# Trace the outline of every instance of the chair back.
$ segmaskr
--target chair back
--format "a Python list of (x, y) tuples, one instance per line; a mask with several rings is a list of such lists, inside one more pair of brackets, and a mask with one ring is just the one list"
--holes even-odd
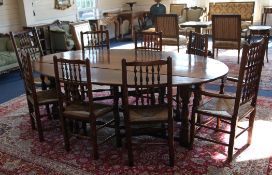
[(37, 32), (36, 28), (32, 28), (34, 29), (30, 29), (18, 32), (10, 32), (10, 36), (12, 41), (13, 47), (15, 51), (17, 58), (18, 63), (20, 67), (21, 68), (22, 68), (21, 61), (21, 56), (22, 52), (24, 52), (30, 56), (31, 60), (35, 60), (38, 58), (39, 58), (44, 55), (43, 52), (39, 38)]
[(208, 55), (208, 35), (206, 34), (202, 34), (190, 31), (189, 36), (189, 41), (187, 47), (187, 54), (192, 54), (207, 57)]
[(82, 50), (89, 49), (93, 50), (96, 49), (103, 49), (105, 46), (108, 50), (109, 48), (109, 35), (108, 30), (104, 30), (106, 31), (92, 31), (80, 32), (81, 38), (81, 42)]
[(261, 41), (256, 42), (249, 44), (245, 44), (243, 48), (243, 50), (240, 68), (239, 73), (239, 77), (237, 87), (236, 98), (234, 112), (238, 113), (238, 110), (239, 106), (243, 105), (250, 102), (251, 106), (255, 107), (256, 105), (257, 98), (259, 86), (263, 64), (265, 52), (268, 41), (268, 37), (265, 36)]
[[(135, 104), (132, 106), (146, 106), (155, 105), (160, 103), (155, 96), (155, 89), (163, 90), (163, 89), (167, 88), (167, 100), (170, 107), (172, 107), (172, 60), (169, 56), (166, 60), (161, 60), (141, 62), (127, 62), (124, 58), (122, 61), (122, 80), (123, 100), (123, 104), (127, 110), (129, 104), (128, 101), (128, 89), (135, 89)], [(167, 75), (161, 73), (161, 70), (167, 70)]]
[(179, 37), (178, 17), (176, 14), (165, 14), (163, 15), (157, 15), (155, 19), (155, 28), (157, 32), (162, 32), (162, 37), (165, 38), (174, 38), (178, 39)]
[(58, 93), (60, 107), (63, 108), (63, 101), (65, 101), (67, 105), (72, 104), (70, 103), (85, 102), (87, 101), (91, 103), (90, 104), (89, 108), (91, 112), (92, 101), (93, 97), (92, 96), (92, 90), (91, 77), (90, 64), (89, 59), (81, 60), (69, 60), (61, 58), (58, 59), (55, 55), (54, 57), (54, 69), (55, 73), (56, 85)]
[(181, 16), (183, 14), (183, 10), (187, 7), (187, 4), (170, 4), (170, 14), (175, 14), (179, 16)]
[(160, 32), (135, 32), (135, 50), (147, 50), (162, 51), (162, 33)]
[(25, 52), (26, 51), (22, 51), (20, 55), (21, 63), (21, 74), (24, 82), (25, 90), (26, 95), (31, 97), (35, 103), (37, 101), (36, 86), (35, 88), (33, 73), (32, 67), (30, 54)]
[(225, 14), (223, 15), (212, 15), (212, 35), (213, 41), (217, 40), (222, 41), (236, 41), (240, 43), (241, 37), (241, 16), (239, 15), (233, 14), (229, 15)]

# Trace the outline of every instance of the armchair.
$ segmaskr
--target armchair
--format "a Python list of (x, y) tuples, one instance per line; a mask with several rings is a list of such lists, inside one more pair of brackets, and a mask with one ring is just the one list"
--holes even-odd
[[(247, 145), (251, 144), (252, 135), (256, 110), (258, 91), (264, 57), (265, 50), (268, 40), (267, 37), (258, 42), (244, 45), (238, 79), (232, 78), (227, 78), (227, 80), (234, 81), (237, 83), (236, 93), (234, 95), (218, 94), (201, 90), (199, 86), (195, 92), (191, 123), (191, 142), (192, 146), (195, 138), (223, 145), (228, 147), (228, 152), (227, 157), (228, 161), (232, 160), (234, 155), (236, 156), (239, 151), (233, 154), (235, 139), (247, 130), (248, 132), (248, 138)], [(209, 136), (200, 133), (202, 127), (222, 133), (229, 134), (229, 140), (227, 143)], [(199, 117), (209, 116), (220, 120), (217, 120), (217, 127), (199, 122), (196, 122), (196, 114), (201, 114), (197, 116)], [(249, 125), (246, 127), (242, 127), (238, 125), (242, 119), (244, 120), (249, 119)], [(199, 100), (195, 100), (201, 98), (201, 94), (208, 97), (206, 101), (199, 104)], [(224, 127), (219, 125), (221, 120), (226, 124)], [(199, 127), (197, 133), (195, 126)], [(230, 125), (230, 129), (226, 128)], [(211, 131), (206, 133), (212, 133)]]

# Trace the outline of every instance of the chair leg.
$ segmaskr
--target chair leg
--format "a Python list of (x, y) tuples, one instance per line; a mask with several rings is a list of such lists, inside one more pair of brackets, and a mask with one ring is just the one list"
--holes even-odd
[(237, 121), (231, 121), (231, 131), (229, 141), (228, 151), (228, 155), (227, 159), (230, 163), (232, 161), (233, 157), (234, 142), (236, 134), (235, 135), (236, 131), (236, 125)]
[(254, 123), (256, 111), (256, 108), (255, 110), (251, 112), (249, 120), (249, 126), (248, 135), (248, 139), (247, 143), (250, 145), (252, 141), (252, 136)]
[(96, 122), (95, 120), (92, 120), (90, 126), (91, 124), (91, 139), (92, 137), (91, 141), (92, 139), (93, 154), (94, 160), (97, 160), (99, 157), (98, 152), (97, 137)]
[(39, 107), (37, 106), (34, 107), (35, 112), (33, 113), (35, 113), (35, 117), (37, 125), (37, 127), (39, 138), (40, 141), (44, 141), (43, 132), (41, 121), (39, 109)]
[(173, 120), (172, 118), (168, 120), (171, 120), (168, 123), (168, 138), (169, 154), (169, 163), (172, 168), (174, 165), (174, 143), (173, 128)]
[(65, 149), (67, 151), (71, 150), (70, 149), (70, 145), (68, 132), (67, 123), (70, 127), (71, 125), (69, 120), (68, 124), (65, 119), (65, 118), (62, 117), (64, 116), (60, 116), (61, 118), (62, 130), (64, 139)]
[(134, 166), (133, 155), (132, 145), (131, 136), (131, 130), (130, 125), (129, 127), (127, 123), (126, 126), (126, 145), (128, 152), (128, 162), (129, 166)]
[(116, 141), (116, 145), (117, 147), (121, 147), (122, 145), (122, 140), (120, 132), (120, 122), (119, 105), (119, 91), (118, 87), (114, 86), (111, 87), (112, 94), (114, 97), (114, 107), (113, 112), (115, 123), (115, 129)]
[(34, 111), (32, 103), (28, 100), (27, 99), (28, 106), (30, 117), (31, 126), (34, 131), (36, 129), (35, 125), (35, 121), (32, 115)]
[(238, 49), (238, 65), (240, 61), (240, 49)]

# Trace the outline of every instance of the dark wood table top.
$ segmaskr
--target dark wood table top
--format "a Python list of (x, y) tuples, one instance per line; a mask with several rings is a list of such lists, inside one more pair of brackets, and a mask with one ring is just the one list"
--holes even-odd
[[(227, 66), (223, 63), (219, 61), (214, 59), (191, 55), (173, 52), (163, 52), (145, 51), (141, 51), (135, 52), (135, 50), (121, 49), (113, 49), (108, 51), (106, 50), (92, 51), (85, 51), (84, 54), (81, 50), (75, 51), (70, 51), (48, 55), (42, 57), (35, 62), (34, 63), (34, 70), (41, 73), (45, 75), (54, 76), (53, 59), (53, 55), (55, 55), (59, 58), (72, 59), (84, 59), (89, 58), (92, 67), (91, 72), (92, 82), (96, 84), (115, 85), (122, 85), (121, 61), (124, 57), (128, 61), (143, 60), (147, 60), (149, 61), (159, 59), (165, 59), (169, 56), (172, 57), (173, 77), (173, 85), (189, 85), (203, 83), (215, 80), (226, 75), (229, 70)], [(161, 74), (166, 74), (166, 70), (161, 70)], [(131, 77), (133, 77), (133, 72), (131, 72)]]

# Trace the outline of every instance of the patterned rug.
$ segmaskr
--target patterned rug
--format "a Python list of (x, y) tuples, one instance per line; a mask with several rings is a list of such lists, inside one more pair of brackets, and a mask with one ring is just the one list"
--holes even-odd
[[(138, 137), (134, 146), (135, 166), (131, 168), (127, 166), (127, 153), (125, 148), (116, 148), (113, 142), (109, 142), (99, 148), (100, 160), (94, 161), (90, 156), (92, 149), (89, 143), (85, 140), (71, 139), (71, 151), (67, 153), (64, 149), (63, 140), (58, 121), (44, 118), (43, 124), (46, 129), (44, 142), (39, 142), (37, 132), (31, 129), (25, 96), (22, 96), (8, 102), (0, 105), (0, 172), (3, 174), (46, 174), (50, 175), (67, 174), (212, 174), (216, 175), (221, 174), (241, 174), (245, 175), (254, 174), (263, 174), (272, 175), (272, 140), (265, 136), (269, 136), (272, 131), (272, 99), (263, 98), (259, 98), (258, 103), (258, 108), (253, 137), (253, 143), (244, 151), (231, 163), (226, 163), (226, 147), (196, 140), (194, 148), (190, 150), (185, 149), (175, 142), (175, 166), (172, 168), (168, 166), (168, 152), (167, 147), (162, 146), (137, 144), (151, 140), (159, 140), (161, 139), (146, 136)], [(240, 147), (246, 142), (247, 134), (243, 134), (236, 142), (236, 146)], [(226, 139), (223, 135), (218, 136), (217, 134), (209, 133), (209, 134)], [(205, 129), (202, 134), (208, 134)]]

